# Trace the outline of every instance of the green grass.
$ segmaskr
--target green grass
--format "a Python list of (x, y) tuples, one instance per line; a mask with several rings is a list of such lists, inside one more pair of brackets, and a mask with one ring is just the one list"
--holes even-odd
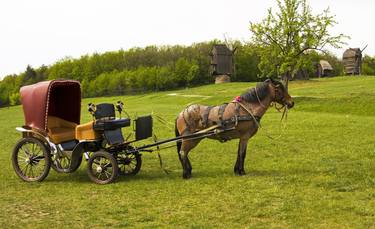
[[(43, 183), (24, 183), (16, 176), (11, 166), (10, 156), (13, 147), (20, 136), (13, 128), (23, 125), (23, 115), (21, 106), (0, 109), (0, 223), (1, 227), (42, 228), (95, 228), (122, 227), (218, 228), (375, 228), (375, 77), (340, 77), (334, 78), (290, 83), (290, 94), (295, 97), (296, 107), (289, 112), (286, 130), (280, 129), (280, 115), (272, 107), (262, 120), (262, 124), (269, 134), (276, 137), (282, 134), (278, 140), (269, 140), (262, 129), (250, 140), (245, 167), (247, 175), (242, 177), (234, 176), (233, 171), (238, 141), (234, 140), (223, 144), (210, 140), (203, 141), (190, 154), (193, 170), (193, 179), (183, 181), (175, 147), (161, 152), (164, 164), (172, 172), (167, 176), (159, 167), (159, 162), (156, 154), (144, 154), (142, 171), (133, 178), (120, 177), (116, 183), (102, 186), (91, 183), (86, 174), (86, 162), (82, 164), (77, 172), (70, 174), (58, 174), (52, 170)], [(250, 83), (233, 83), (222, 85), (212, 85), (178, 91), (154, 93), (137, 96), (111, 97), (83, 100), (82, 122), (92, 119), (86, 110), (86, 103), (114, 102), (120, 99), (125, 102), (128, 113), (141, 115), (153, 112), (172, 122), (178, 113), (189, 103), (218, 104), (228, 101), (254, 84)], [(161, 138), (173, 137), (173, 130), (155, 122), (154, 132)], [(169, 96), (170, 92), (188, 95), (203, 95), (207, 97)]]

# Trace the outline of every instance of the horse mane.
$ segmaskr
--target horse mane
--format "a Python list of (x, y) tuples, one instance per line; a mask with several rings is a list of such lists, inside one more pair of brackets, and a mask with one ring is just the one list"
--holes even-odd
[(250, 103), (255, 102), (259, 102), (258, 99), (259, 97), (259, 100), (263, 100), (268, 94), (268, 83), (266, 82), (260, 82), (259, 84), (258, 82), (255, 88), (252, 88), (240, 95), (241, 100), (243, 100)]

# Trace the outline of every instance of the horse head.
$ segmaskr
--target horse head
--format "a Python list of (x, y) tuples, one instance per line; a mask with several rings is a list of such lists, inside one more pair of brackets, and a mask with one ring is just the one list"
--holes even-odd
[(271, 78), (266, 80), (266, 82), (268, 82), (270, 87), (272, 87), (274, 92), (274, 97), (273, 101), (285, 106), (289, 109), (290, 109), (294, 106), (294, 102), (292, 98), (289, 94), (287, 89), (282, 82)]

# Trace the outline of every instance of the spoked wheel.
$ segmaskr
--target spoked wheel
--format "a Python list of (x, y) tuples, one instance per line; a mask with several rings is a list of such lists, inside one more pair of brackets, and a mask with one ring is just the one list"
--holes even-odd
[(140, 154), (138, 153), (134, 153), (136, 154), (119, 154), (118, 157), (118, 161), (120, 173), (122, 175), (126, 175), (131, 176), (135, 175), (140, 171), (142, 163), (142, 159)]
[(70, 173), (76, 171), (79, 167), (82, 161), (82, 155), (79, 159), (79, 161), (76, 167), (74, 168), (70, 168), (71, 164), (71, 152), (59, 152), (51, 157), (52, 161), (51, 167), (57, 172), (62, 173)]
[(34, 138), (22, 138), (16, 145), (13, 151), (12, 156), (12, 164), (15, 171), (18, 176), (23, 180), (29, 182), (37, 181), (41, 181), (45, 179), (48, 175), (50, 169), (51, 163), (51, 159), (48, 151), (44, 144), (38, 140)]
[(87, 170), (89, 178), (94, 182), (98, 184), (107, 184), (112, 182), (117, 178), (118, 174), (118, 165), (117, 161), (112, 154), (109, 153), (105, 151), (99, 151), (94, 153), (93, 153), (88, 162), (88, 166)]
[(63, 152), (59, 152), (51, 156), (52, 163), (51, 166), (56, 172), (63, 173), (68, 173), (70, 172), (69, 167), (70, 169), (71, 158), (72, 157)]

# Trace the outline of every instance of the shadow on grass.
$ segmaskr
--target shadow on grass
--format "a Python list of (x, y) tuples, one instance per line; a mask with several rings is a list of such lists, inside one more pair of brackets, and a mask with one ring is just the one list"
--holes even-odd
[[(235, 175), (231, 168), (218, 168), (202, 169), (198, 168), (192, 171), (192, 179), (215, 179), (235, 177), (282, 177), (287, 177), (296, 175), (301, 176), (314, 176), (320, 172), (318, 171), (297, 168), (285, 170), (265, 169), (262, 170), (258, 169), (252, 169), (250, 168), (246, 170), (246, 175), (242, 176)], [(143, 171), (141, 170), (139, 174), (132, 176), (127, 176), (121, 175), (116, 179), (115, 183), (127, 183), (150, 182), (160, 181), (183, 180), (182, 175), (182, 169), (176, 169), (172, 170), (168, 170), (168, 175), (161, 170), (151, 170)], [(43, 183), (54, 182), (60, 183), (64, 182), (73, 183), (79, 183), (83, 184), (88, 183), (92, 183), (87, 174), (86, 171), (81, 169), (81, 170), (68, 174), (61, 174), (51, 171), (51, 173)]]

